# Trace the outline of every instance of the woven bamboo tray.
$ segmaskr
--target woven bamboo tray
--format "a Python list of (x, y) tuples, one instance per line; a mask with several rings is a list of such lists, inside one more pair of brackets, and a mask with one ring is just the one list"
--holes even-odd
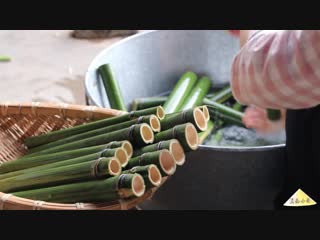
[[(0, 105), (0, 164), (4, 162), (14, 160), (28, 153), (24, 144), (24, 138), (60, 129), (69, 127), (104, 118), (123, 114), (123, 112), (115, 110), (99, 108), (94, 106), (84, 106), (65, 104), (34, 103), (14, 104), (8, 103)], [(133, 208), (142, 202), (150, 198), (156, 189), (151, 189), (145, 193), (142, 197), (129, 200), (122, 200), (115, 202), (101, 203), (97, 204), (89, 203), (83, 203), (65, 204), (37, 201), (17, 197), (4, 193), (0, 192), (0, 210), (127, 210)]]

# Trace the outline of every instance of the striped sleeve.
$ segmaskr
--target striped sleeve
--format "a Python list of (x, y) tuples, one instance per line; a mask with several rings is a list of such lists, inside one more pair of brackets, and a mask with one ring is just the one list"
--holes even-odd
[(313, 107), (320, 104), (320, 30), (259, 30), (252, 32), (249, 36), (248, 42), (242, 47), (234, 59), (232, 66), (232, 73), (231, 84), (234, 96), (241, 103), (245, 105), (253, 104), (262, 108), (291, 109), (300, 109)]

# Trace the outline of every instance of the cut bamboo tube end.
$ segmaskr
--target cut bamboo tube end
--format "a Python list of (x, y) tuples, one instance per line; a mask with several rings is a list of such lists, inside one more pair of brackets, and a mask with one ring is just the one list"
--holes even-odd
[(165, 111), (163, 107), (162, 106), (158, 106), (157, 109), (156, 114), (159, 119), (162, 120), (165, 118)]
[(170, 148), (169, 146), (170, 151), (172, 154), (174, 158), (176, 163), (178, 166), (182, 166), (185, 162), (185, 153), (183, 148), (177, 139), (173, 139), (170, 144)]
[(198, 133), (196, 129), (193, 124), (187, 124), (185, 134), (185, 138), (189, 146), (192, 150), (196, 150), (198, 148), (199, 144), (199, 140)]
[(176, 170), (176, 164), (175, 160), (173, 156), (169, 150), (163, 149), (165, 150), (161, 150), (160, 157), (160, 164), (163, 171), (169, 176), (174, 174)]
[(114, 158), (110, 160), (108, 164), (108, 168), (109, 174), (113, 176), (117, 176), (120, 175), (122, 169), (121, 164), (119, 160), (115, 158)]
[(148, 177), (150, 181), (153, 185), (153, 186), (157, 187), (160, 186), (160, 185), (162, 181), (162, 176), (157, 166), (155, 165), (150, 165), (149, 169), (148, 170)]
[[(207, 123), (208, 123), (207, 117), (205, 116), (204, 112), (199, 109), (201, 108), (195, 108), (193, 113), (194, 115), (195, 122), (196, 124), (199, 129), (199, 130), (204, 131), (207, 129), (208, 125)], [(209, 115), (209, 110), (208, 113)]]
[(150, 123), (149, 123), (151, 127), (154, 132), (160, 132), (161, 130), (161, 125), (160, 121), (158, 117), (154, 115), (151, 115), (150, 118)]
[(140, 133), (141, 136), (143, 140), (146, 144), (153, 143), (154, 139), (154, 134), (152, 129), (149, 125), (145, 124), (141, 124)]
[(123, 141), (123, 145), (122, 145), (125, 150), (126, 150), (128, 158), (129, 160), (132, 156), (133, 152), (133, 148), (132, 144), (128, 141)]
[(135, 174), (134, 178), (133, 176), (132, 185), (132, 190), (133, 194), (137, 197), (141, 197), (145, 192), (145, 187), (146, 189), (144, 181), (141, 175), (137, 174)]
[(204, 115), (207, 122), (210, 120), (210, 114), (208, 109), (207, 106), (204, 105), (199, 107), (202, 111)]
[(115, 153), (115, 156), (119, 161), (122, 167), (124, 167), (128, 164), (129, 158), (125, 149), (123, 148), (118, 148)]

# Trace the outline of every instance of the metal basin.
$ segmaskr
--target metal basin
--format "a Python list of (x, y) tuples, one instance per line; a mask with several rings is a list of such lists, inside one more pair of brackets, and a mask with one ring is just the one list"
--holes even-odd
[[(238, 40), (221, 30), (159, 30), (139, 34), (121, 41), (100, 53), (92, 62), (87, 71), (85, 82), (88, 103), (102, 107), (109, 107), (108, 99), (104, 91), (102, 83), (97, 76), (96, 70), (102, 63), (110, 63), (119, 82), (125, 101), (128, 106), (134, 98), (154, 96), (171, 90), (182, 73), (188, 70), (207, 75), (212, 79), (214, 86), (218, 87), (230, 81), (230, 68), (233, 57), (239, 49)], [(176, 174), (169, 179), (155, 194), (153, 199), (140, 205), (141, 209), (264, 209), (272, 209), (274, 197), (280, 189), (283, 181), (284, 163), (284, 144), (279, 145), (244, 148), (200, 146), (197, 151), (187, 154), (187, 160), (185, 165), (178, 168)]]

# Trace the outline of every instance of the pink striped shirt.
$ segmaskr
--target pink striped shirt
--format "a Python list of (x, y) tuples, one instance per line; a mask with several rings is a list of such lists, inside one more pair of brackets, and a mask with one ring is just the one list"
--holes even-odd
[(259, 30), (250, 32), (248, 41), (242, 48), (236, 56), (233, 62), (232, 69), (232, 77), (231, 84), (234, 96), (241, 103), (245, 105), (253, 104), (262, 108), (289, 109), (298, 109), (314, 107), (320, 103), (320, 30)]

